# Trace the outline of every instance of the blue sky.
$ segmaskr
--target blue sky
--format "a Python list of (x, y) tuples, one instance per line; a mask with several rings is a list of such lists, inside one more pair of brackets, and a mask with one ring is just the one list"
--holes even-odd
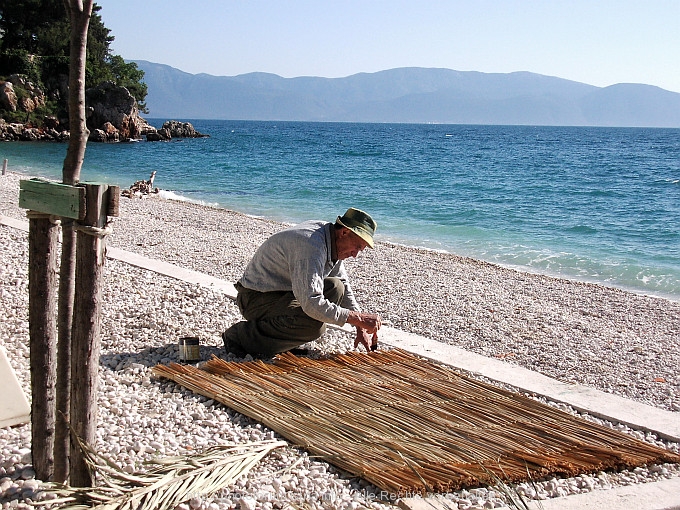
[(270, 0), (98, 0), (105, 25), (113, 32), (113, 52), (131, 60), (145, 60), (166, 64), (192, 74), (201, 73), (231, 76), (256, 71), (273, 73), (284, 77), (307, 76), (342, 77), (361, 72), (372, 72), (399, 67), (438, 67), (463, 71), (498, 72), (528, 71), (603, 86), (619, 83), (645, 83), (680, 93), (680, 0), (447, 0)]

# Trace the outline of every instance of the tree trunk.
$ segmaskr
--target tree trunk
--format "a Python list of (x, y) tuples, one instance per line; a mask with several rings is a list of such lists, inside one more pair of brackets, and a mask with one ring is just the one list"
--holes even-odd
[[(86, 124), (85, 101), (85, 80), (87, 36), (94, 0), (63, 0), (71, 23), (69, 77), (69, 122), (70, 138), (67, 152), (63, 166), (63, 180), (65, 184), (76, 185), (79, 181), (89, 133)], [(64, 221), (60, 284), (59, 311), (59, 351), (58, 370), (59, 376), (57, 402), (58, 409), (70, 420), (75, 406), (86, 405), (90, 398), (97, 398), (85, 390), (85, 405), (79, 400), (74, 404), (72, 395), (81, 391), (77, 384), (71, 382), (72, 362), (72, 337), (76, 280), (76, 235), (72, 228), (73, 222)], [(60, 418), (57, 423), (55, 447), (55, 480), (64, 482), (69, 472), (71, 477), (71, 485), (91, 485), (91, 481), (83, 462), (80, 450), (75, 454), (77, 459), (75, 472), (69, 457), (74, 455), (70, 443), (70, 433), (67, 427), (67, 421)], [(92, 410), (88, 407), (84, 414), (89, 414)], [(88, 424), (96, 418), (96, 407), (95, 416), (89, 419)], [(97, 342), (96, 350), (100, 350)], [(80, 419), (79, 412), (76, 419)]]
[(37, 477), (46, 481), (52, 478), (54, 463), (53, 451), (55, 435), (56, 329), (56, 314), (58, 227), (47, 215), (34, 214), (29, 223), (29, 321), (31, 386), (32, 392), (31, 415), (32, 437), (32, 458)]
[(73, 220), (62, 218), (62, 248), (59, 284), (58, 317), (57, 372), (56, 395), (56, 413), (54, 455), (54, 475), (53, 480), (60, 483), (65, 483), (69, 475), (70, 436), (71, 374), (71, 354), (73, 307), (75, 287), (76, 232), (73, 228)]
[[(87, 215), (77, 236), (76, 261), (76, 283), (72, 336), (71, 405), (71, 423), (76, 433), (88, 444), (94, 445), (96, 438), (97, 412), (97, 395), (100, 346), (101, 289), (105, 257), (105, 237), (97, 234), (95, 229), (103, 227), (106, 221), (107, 203), (106, 185), (86, 185)], [(70, 486), (91, 486), (93, 482), (78, 446), (72, 442), (70, 450)], [(95, 227), (94, 231), (87, 231), (87, 226)]]
[(70, 137), (67, 153), (63, 167), (63, 179), (65, 184), (75, 184), (79, 182), (88, 137), (89, 133), (86, 126), (85, 97), (85, 80), (87, 36), (93, 5), (93, 0), (63, 0), (69, 16), (71, 25), (70, 44), (69, 79), (69, 125)]

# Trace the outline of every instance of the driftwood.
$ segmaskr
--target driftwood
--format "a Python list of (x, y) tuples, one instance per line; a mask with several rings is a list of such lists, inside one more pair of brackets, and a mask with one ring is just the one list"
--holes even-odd
[(140, 197), (151, 194), (155, 194), (159, 193), (159, 188), (154, 188), (153, 185), (156, 173), (156, 171), (152, 171), (149, 180), (143, 180), (137, 181), (126, 190), (121, 190), (121, 195), (129, 198), (136, 197)]

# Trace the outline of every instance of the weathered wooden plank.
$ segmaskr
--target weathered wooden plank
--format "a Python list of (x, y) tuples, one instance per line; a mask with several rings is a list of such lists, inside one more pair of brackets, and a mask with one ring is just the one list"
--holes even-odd
[(79, 186), (72, 186), (40, 179), (20, 180), (20, 186), (19, 207), (47, 214), (80, 220), (84, 219), (86, 214), (85, 189)]
[[(118, 185), (114, 185), (102, 182), (92, 181), (82, 181), (77, 185), (86, 189), (92, 187), (92, 189), (102, 189), (104, 194), (105, 209), (99, 212), (105, 221), (106, 216), (118, 217), (120, 212), (119, 206), (120, 200), (120, 188)], [(90, 224), (88, 219), (85, 223)]]

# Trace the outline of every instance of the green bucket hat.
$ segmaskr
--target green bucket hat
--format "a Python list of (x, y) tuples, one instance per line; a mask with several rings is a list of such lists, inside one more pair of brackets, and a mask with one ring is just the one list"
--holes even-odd
[(336, 222), (350, 230), (363, 239), (367, 243), (369, 247), (373, 248), (374, 246), (373, 236), (377, 227), (377, 223), (372, 219), (370, 215), (363, 211), (353, 208), (349, 208), (343, 216), (338, 216)]

